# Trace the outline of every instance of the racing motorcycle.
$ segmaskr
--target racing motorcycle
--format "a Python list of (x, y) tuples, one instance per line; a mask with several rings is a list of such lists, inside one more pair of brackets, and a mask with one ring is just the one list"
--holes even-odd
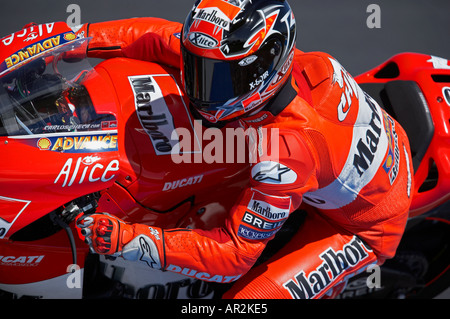
[[(107, 212), (131, 223), (140, 223), (167, 228), (181, 227), (210, 229), (222, 224), (234, 200), (248, 181), (248, 161), (212, 161), (206, 166), (201, 158), (210, 145), (204, 144), (206, 128), (200, 124), (191, 113), (188, 101), (180, 89), (179, 72), (172, 68), (149, 62), (118, 58), (102, 61), (93, 66), (85, 54), (89, 38), (79, 37), (62, 21), (40, 25), (32, 24), (0, 40), (0, 220), (0, 296), (7, 298), (218, 298), (230, 286), (187, 277), (180, 273), (156, 271), (122, 259), (92, 254), (76, 234), (75, 219), (81, 214)], [(400, 54), (373, 70), (356, 78), (363, 88), (401, 122), (410, 137), (414, 156), (415, 179), (414, 198), (407, 230), (396, 257), (382, 267), (382, 287), (372, 289), (360, 287), (365, 280), (364, 273), (350, 279), (340, 298), (418, 296), (432, 286), (448, 282), (450, 216), (448, 206), (450, 175), (449, 124), (450, 114), (450, 67), (447, 60), (421, 54)], [(286, 244), (301, 225), (303, 213), (309, 208), (305, 204), (300, 212), (291, 216), (260, 258), (257, 264), (265, 264), (273, 253)], [(225, 130), (232, 127), (213, 129)]]

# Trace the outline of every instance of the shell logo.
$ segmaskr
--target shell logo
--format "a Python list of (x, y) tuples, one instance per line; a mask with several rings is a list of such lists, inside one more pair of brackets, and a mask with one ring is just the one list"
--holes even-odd
[(51, 141), (47, 138), (40, 138), (37, 143), (37, 146), (42, 150), (49, 150), (52, 144)]
[(393, 162), (393, 156), (389, 154), (387, 159), (386, 160), (385, 164), (387, 168), (390, 168), (392, 166)]
[(64, 35), (64, 39), (68, 41), (72, 41), (72, 40), (76, 39), (76, 35), (73, 33), (67, 33), (65, 34)]

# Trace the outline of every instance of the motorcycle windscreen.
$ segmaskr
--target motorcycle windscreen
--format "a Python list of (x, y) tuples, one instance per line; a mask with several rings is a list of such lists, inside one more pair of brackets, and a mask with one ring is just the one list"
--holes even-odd
[(84, 40), (71, 43), (39, 57), (5, 75), (0, 78), (0, 136), (9, 136), (59, 133), (63, 132), (92, 131), (101, 130), (101, 122), (105, 120), (104, 116), (97, 114), (88, 92), (82, 84), (85, 78), (95, 76), (95, 71), (89, 62), (86, 56), (79, 56), (75, 59), (67, 57), (66, 53), (77, 49), (81, 52), (87, 52), (83, 48), (89, 42)]

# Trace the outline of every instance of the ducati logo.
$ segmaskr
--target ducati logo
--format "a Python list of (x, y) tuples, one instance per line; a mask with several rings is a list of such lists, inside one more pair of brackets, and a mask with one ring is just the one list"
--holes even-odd
[(199, 32), (193, 32), (188, 35), (188, 37), (189, 41), (194, 45), (201, 48), (206, 49), (210, 49), (214, 48), (218, 46), (218, 41), (212, 37), (206, 34)]

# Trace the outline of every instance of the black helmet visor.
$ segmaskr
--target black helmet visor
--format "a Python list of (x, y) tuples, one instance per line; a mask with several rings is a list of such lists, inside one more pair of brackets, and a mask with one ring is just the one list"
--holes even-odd
[(273, 62), (273, 57), (268, 56), (270, 53), (267, 46), (261, 49), (257, 54), (248, 56), (242, 59), (230, 60), (220, 60), (201, 57), (191, 53), (181, 44), (182, 59), (183, 61), (183, 74), (186, 93), (192, 99), (207, 104), (224, 103), (232, 99), (240, 97), (252, 91), (256, 88), (268, 78), (272, 70)]

